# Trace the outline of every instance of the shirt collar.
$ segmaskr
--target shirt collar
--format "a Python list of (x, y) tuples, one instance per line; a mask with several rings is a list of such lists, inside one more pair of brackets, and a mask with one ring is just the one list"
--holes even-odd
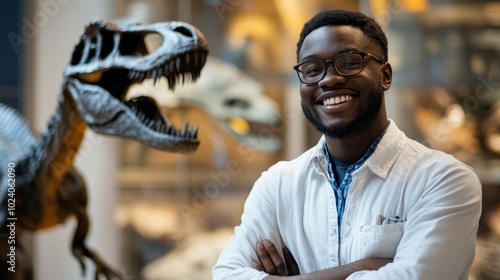
[(404, 133), (397, 126), (391, 119), (390, 124), (375, 151), (366, 161), (365, 164), (372, 172), (383, 179), (386, 178), (389, 171), (402, 151), (402, 148), (405, 144), (407, 139)]
[[(406, 138), (404, 133), (400, 130), (393, 121), (389, 119), (389, 124), (384, 133), (382, 134), (378, 144), (374, 142), (376, 146), (375, 150), (370, 155), (369, 152), (363, 157), (364, 164), (371, 172), (385, 180), (388, 172), (401, 152)], [(329, 170), (325, 159), (326, 155), (324, 147), (326, 141), (324, 134), (314, 148), (307, 166), (312, 165), (323, 168), (321, 170)], [(361, 159), (356, 164), (361, 163)]]

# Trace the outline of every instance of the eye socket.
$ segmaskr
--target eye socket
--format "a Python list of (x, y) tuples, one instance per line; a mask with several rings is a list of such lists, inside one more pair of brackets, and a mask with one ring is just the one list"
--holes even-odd
[(187, 28), (183, 26), (179, 26), (175, 28), (174, 27), (173, 31), (176, 32), (180, 33), (185, 36), (189, 37), (193, 37), (193, 33)]
[(143, 44), (143, 34), (137, 33), (129, 33), (127, 34), (123, 34), (118, 47), (119, 49), (119, 53), (124, 56), (136, 56), (141, 55), (141, 52), (144, 47)]
[(245, 100), (232, 98), (233, 99), (227, 99), (224, 103), (225, 106), (230, 107), (235, 107), (243, 109), (246, 109), (250, 107), (250, 104), (246, 101)]
[(100, 54), (100, 59), (104, 59), (112, 52), (114, 44), (113, 33), (113, 32), (107, 30), (103, 30), (101, 31), (102, 37), (102, 48)]

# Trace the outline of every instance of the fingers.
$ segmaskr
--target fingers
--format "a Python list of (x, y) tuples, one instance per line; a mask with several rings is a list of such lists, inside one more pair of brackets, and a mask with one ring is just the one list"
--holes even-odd
[(259, 263), (254, 262), (254, 266), (256, 270), (260, 271), (264, 271), (265, 273), (264, 267)]
[(276, 247), (273, 243), (268, 240), (265, 240), (261, 243), (263, 243), (266, 250), (270, 257), (270, 258), (274, 265), (276, 269), (279, 276), (287, 276), (288, 274), (286, 268), (285, 262), (284, 261), (280, 255)]
[(288, 274), (289, 276), (294, 275), (300, 275), (300, 272), (299, 267), (293, 256), (290, 252), (287, 247), (284, 247), (282, 251), (283, 251), (283, 254), (287, 269)]
[(271, 260), (269, 256), (262, 243), (258, 243), (256, 247), (257, 253), (258, 258), (260, 262), (260, 266), (261, 270), (256, 267), (257, 269), (265, 272), (272, 275), (276, 275), (276, 271), (274, 265)]
[(271, 275), (286, 276), (288, 275), (285, 265), (285, 263), (279, 254), (274, 244), (268, 240), (264, 240), (263, 242), (257, 244), (256, 249), (257, 247), (257, 255), (259, 259), (261, 266), (265, 272)]

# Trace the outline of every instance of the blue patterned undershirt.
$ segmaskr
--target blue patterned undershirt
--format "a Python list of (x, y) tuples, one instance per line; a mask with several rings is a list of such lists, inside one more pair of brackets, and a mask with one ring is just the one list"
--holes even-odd
[[(327, 163), (330, 180), (332, 186), (335, 194), (336, 199), (338, 220), (339, 238), (340, 239), (341, 228), (343, 215), (345, 208), (345, 203), (349, 187), (352, 181), (352, 173), (361, 167), (364, 163), (373, 153), (387, 130), (389, 123), (379, 137), (375, 140), (367, 151), (362, 158), (361, 158), (355, 163), (349, 166), (344, 171), (337, 169), (339, 175), (345, 174), (342, 181), (339, 176), (339, 181), (341, 180), (340, 187), (335, 179), (335, 174), (333, 168), (335, 164), (332, 164), (332, 160), (328, 151), (328, 148), (325, 140), (324, 150), (325, 154), (325, 158)], [(340, 162), (336, 165), (341, 168), (346, 163)]]

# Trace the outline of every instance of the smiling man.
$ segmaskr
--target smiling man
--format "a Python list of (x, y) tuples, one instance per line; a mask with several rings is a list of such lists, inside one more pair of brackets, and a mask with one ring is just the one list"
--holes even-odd
[(214, 279), (272, 279), (286, 277), (297, 279), (467, 279), (469, 269), (474, 257), (476, 235), (481, 209), (481, 184), (472, 169), (449, 155), (428, 148), (408, 138), (386, 114), (384, 95), (391, 85), (392, 69), (388, 61), (387, 39), (379, 25), (372, 19), (358, 12), (335, 10), (319, 13), (304, 25), (297, 46), (297, 63), (294, 67), (300, 81), (300, 96), (305, 116), (323, 135), (318, 144), (294, 160), (280, 162), (274, 165), (257, 180), (246, 202), (241, 225), (235, 228), (235, 232), (213, 270)]

